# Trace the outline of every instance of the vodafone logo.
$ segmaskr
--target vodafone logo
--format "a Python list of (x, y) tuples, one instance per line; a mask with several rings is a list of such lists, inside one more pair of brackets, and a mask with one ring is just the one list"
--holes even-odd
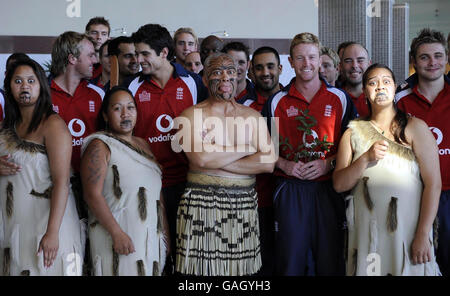
[[(170, 131), (173, 128), (174, 124), (172, 117), (166, 114), (163, 114), (159, 116), (156, 121), (156, 126), (158, 130), (164, 133), (166, 133)], [(166, 126), (164, 128), (162, 124), (161, 124), (163, 119), (165, 119), (163, 120), (169, 123), (164, 125)]]
[(68, 125), (69, 130), (73, 137), (81, 137), (85, 132), (86, 128), (84, 123), (82, 120), (75, 118), (71, 120)]
[[(302, 139), (304, 144), (306, 148), (311, 148), (314, 142), (314, 140), (318, 138), (318, 134), (313, 130), (311, 130), (312, 134), (313, 135), (307, 135), (305, 132), (303, 135), (303, 139)], [(309, 142), (307, 142), (307, 136), (309, 140), (312, 136), (313, 140)]]
[(443, 135), (440, 129), (439, 129), (435, 127), (431, 127), (428, 129), (430, 129), (432, 133), (436, 135), (436, 139), (437, 145), (440, 145), (443, 139)]

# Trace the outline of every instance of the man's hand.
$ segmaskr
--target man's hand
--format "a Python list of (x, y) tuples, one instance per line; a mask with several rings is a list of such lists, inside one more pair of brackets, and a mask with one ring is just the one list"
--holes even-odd
[(328, 173), (330, 169), (330, 165), (327, 165), (327, 160), (325, 159), (318, 159), (303, 164), (299, 169), (299, 174), (301, 179), (308, 180), (313, 180)]
[(304, 163), (300, 161), (296, 163), (296, 162), (280, 158), (279, 160), (280, 162), (278, 167), (286, 174), (290, 176), (293, 176), (297, 178), (302, 179), (300, 173), (300, 167), (305, 164)]

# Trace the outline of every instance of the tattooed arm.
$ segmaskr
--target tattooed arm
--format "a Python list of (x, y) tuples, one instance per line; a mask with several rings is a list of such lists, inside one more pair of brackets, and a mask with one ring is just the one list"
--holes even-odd
[(89, 144), (83, 154), (81, 162), (81, 177), (83, 188), (83, 192), (84, 198), (90, 209), (99, 222), (108, 232), (111, 236), (113, 241), (113, 249), (119, 254), (126, 255), (135, 251), (133, 243), (127, 234), (121, 228), (115, 219), (102, 193), (108, 165), (110, 158), (110, 153), (109, 149), (105, 143), (98, 139), (94, 139)]
[(64, 214), (67, 202), (69, 190), (70, 165), (72, 149), (71, 143), (72, 139), (65, 122), (58, 115), (52, 115), (46, 120), (43, 128), (44, 140), (49, 161), (49, 165), (53, 188), (51, 190), (49, 218), (46, 231), (39, 244), (38, 253), (43, 253), (44, 263), (44, 267), (50, 267), (53, 263), (56, 257), (59, 247), (59, 233), (60, 227)]

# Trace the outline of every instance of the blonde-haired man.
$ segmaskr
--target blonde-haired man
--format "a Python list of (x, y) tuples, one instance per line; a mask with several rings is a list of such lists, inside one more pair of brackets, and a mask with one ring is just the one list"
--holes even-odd
[(328, 47), (322, 47), (320, 53), (321, 63), (319, 72), (322, 77), (332, 86), (336, 86), (335, 84), (339, 74), (339, 65), (340, 61), (339, 57), (335, 51)]
[(291, 43), (289, 61), (296, 75), (287, 86), (269, 99), (264, 107), (263, 114), (268, 117), (278, 117), (277, 130), (280, 140), (279, 158), (276, 164), (275, 174), (278, 178), (274, 198), (275, 231), (276, 231), (275, 249), (276, 275), (344, 275), (343, 240), (344, 203), (341, 197), (332, 189), (331, 174), (338, 142), (348, 122), (355, 117), (354, 106), (344, 92), (336, 88), (328, 86), (319, 76), (320, 58), (320, 42), (314, 34), (302, 33), (295, 36)]
[(175, 54), (176, 62), (180, 64), (185, 68), (185, 60), (186, 56), (190, 53), (198, 50), (198, 38), (192, 28), (180, 28), (175, 32), (174, 36), (175, 50)]
[(75, 177), (71, 180), (81, 217), (87, 217), (87, 209), (84, 205), (81, 193), (81, 183), (79, 176), (81, 153), (81, 148), (84, 138), (96, 131), (96, 123), (97, 117), (104, 95), (104, 91), (100, 88), (88, 82), (92, 75), (93, 66), (97, 59), (93, 41), (88, 36), (70, 31), (68, 31), (58, 36), (53, 45), (51, 73), (53, 78), (50, 83), (52, 102), (54, 111), (59, 114), (66, 123), (72, 136), (72, 159), (71, 163), (75, 173)]

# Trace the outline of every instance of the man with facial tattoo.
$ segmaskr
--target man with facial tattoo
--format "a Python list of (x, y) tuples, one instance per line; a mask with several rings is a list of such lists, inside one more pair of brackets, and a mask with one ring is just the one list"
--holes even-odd
[[(175, 135), (173, 119), (180, 115), (182, 111), (202, 100), (206, 97), (206, 89), (197, 74), (190, 73), (177, 63), (170, 62), (174, 54), (174, 42), (167, 29), (157, 24), (148, 24), (141, 27), (132, 35), (137, 55), (137, 59), (143, 69), (128, 86), (134, 97), (137, 105), (138, 115), (135, 130), (135, 135), (147, 140), (158, 162), (162, 167), (162, 191), (166, 206), (166, 212), (170, 230), (171, 250), (175, 251), (176, 214), (178, 203), (185, 187), (188, 164), (185, 154), (176, 152), (171, 149), (170, 141)], [(168, 274), (172, 273), (170, 261), (166, 265)]]
[(261, 266), (258, 213), (257, 212), (257, 194), (255, 188), (255, 174), (273, 172), (275, 159), (274, 150), (265, 121), (257, 111), (237, 103), (235, 99), (237, 84), (237, 70), (232, 57), (224, 53), (216, 53), (206, 59), (203, 80), (209, 91), (209, 97), (204, 101), (185, 110), (175, 121), (181, 128), (172, 143), (172, 147), (178, 147), (184, 151), (189, 161), (188, 183), (179, 205), (177, 217), (177, 250), (176, 271), (182, 274), (208, 276), (235, 276), (256, 274)]

